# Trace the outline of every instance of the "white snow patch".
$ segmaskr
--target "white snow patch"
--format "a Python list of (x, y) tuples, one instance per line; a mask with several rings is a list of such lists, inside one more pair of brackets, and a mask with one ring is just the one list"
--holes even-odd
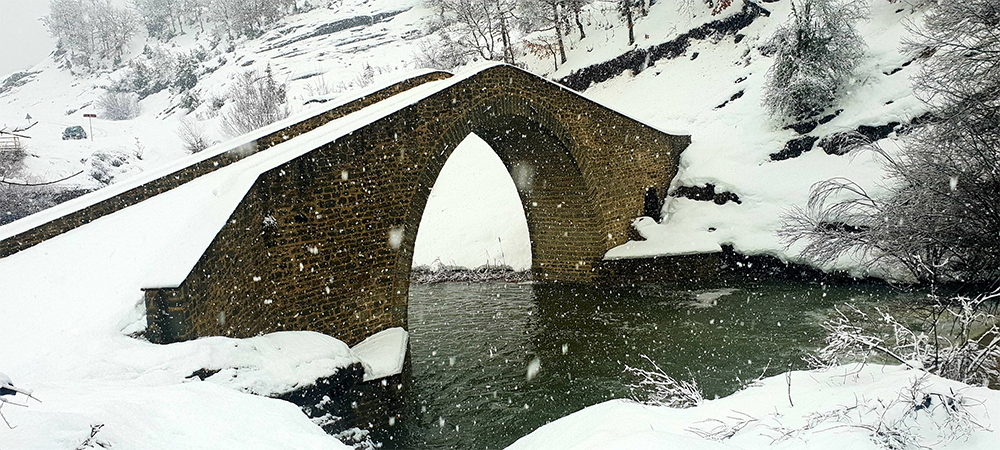
[[(543, 426), (509, 446), (510, 450), (533, 449), (627, 449), (754, 450), (810, 449), (815, 450), (870, 449), (875, 450), (884, 448), (872, 438), (875, 427), (886, 433), (896, 431), (889, 426), (898, 427), (912, 433), (921, 445), (933, 446), (937, 449), (995, 449), (997, 444), (990, 413), (1000, 409), (1000, 394), (987, 388), (972, 387), (931, 375), (926, 376), (923, 392), (948, 396), (960, 395), (965, 397), (967, 410), (982, 427), (972, 431), (968, 438), (947, 439), (948, 407), (933, 394), (929, 409), (915, 410), (913, 402), (907, 402), (907, 392), (924, 373), (899, 366), (868, 365), (862, 368), (846, 366), (823, 372), (798, 371), (765, 379), (757, 386), (687, 409), (650, 406), (627, 400), (613, 400), (589, 407)], [(734, 427), (748, 420), (747, 424), (727, 438), (707, 439), (698, 434)], [(821, 420), (822, 415), (843, 418)]]
[(395, 327), (384, 330), (369, 337), (351, 348), (352, 354), (361, 361), (365, 368), (364, 381), (376, 380), (402, 373), (403, 366), (408, 346), (408, 332), (401, 327)]

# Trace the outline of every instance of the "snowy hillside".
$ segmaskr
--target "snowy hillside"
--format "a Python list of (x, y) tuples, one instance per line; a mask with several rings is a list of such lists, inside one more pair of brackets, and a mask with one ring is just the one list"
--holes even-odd
[[(238, 340), (215, 337), (160, 347), (128, 336), (145, 326), (141, 288), (151, 275), (170, 268), (159, 252), (192, 238), (187, 230), (236, 188), (228, 173), (216, 172), (161, 196), (106, 217), (0, 261), (1, 370), (43, 401), (2, 410), (15, 429), (0, 429), (0, 448), (317, 448), (346, 448), (288, 402), (252, 395), (282, 392), (357, 361), (359, 356), (334, 338), (302, 332)], [(222, 141), (219, 104), (236, 76), (246, 70), (270, 67), (278, 80), (287, 84), (292, 114), (302, 113), (415, 69), (420, 49), (439, 38), (425, 30), (434, 13), (417, 0), (345, 0), (336, 8), (320, 8), (284, 19), (259, 38), (213, 48), (211, 37), (192, 31), (146, 52), (138, 39), (130, 54), (141, 61), (158, 52), (199, 53), (196, 106), (182, 107), (183, 94), (166, 89), (142, 99), (139, 117), (121, 122), (95, 118), (92, 130), (81, 114), (99, 112), (96, 103), (106, 87), (122, 79), (124, 69), (77, 76), (52, 57), (0, 89), (0, 125), (27, 126), (26, 114), (39, 122), (29, 130), (24, 168), (10, 180), (39, 182), (83, 172), (59, 185), (94, 189), (160, 168), (187, 155), (177, 134), (183, 118), (201, 124), (211, 141)], [(733, 35), (695, 39), (680, 57), (660, 60), (638, 74), (626, 72), (586, 90), (584, 95), (664, 130), (693, 136), (674, 187), (713, 186), (740, 199), (722, 204), (676, 197), (667, 200), (663, 224), (644, 219), (636, 225), (648, 241), (628, 243), (608, 253), (612, 258), (713, 251), (728, 243), (747, 253), (768, 253), (795, 260), (774, 234), (788, 206), (804, 204), (811, 183), (834, 176), (847, 176), (878, 192), (880, 167), (868, 152), (831, 156), (816, 148), (789, 159), (771, 158), (800, 134), (763, 112), (760, 90), (771, 61), (757, 47), (790, 14), (787, 0), (761, 4), (771, 12)], [(584, 448), (643, 447), (685, 444), (692, 448), (770, 448), (779, 436), (783, 448), (859, 446), (879, 447), (861, 431), (880, 426), (881, 398), (899, 413), (908, 404), (891, 401), (912, 384), (917, 372), (869, 365), (858, 377), (798, 372), (693, 409), (681, 411), (617, 402), (600, 405), (545, 427), (515, 444), (515, 449), (579, 445)], [(498, 259), (521, 269), (530, 265), (526, 226), (511, 180), (485, 144), (472, 137), (447, 165), (429, 202), (415, 257), (417, 265), (440, 261), (473, 266)], [(844, 111), (806, 134), (819, 137), (854, 128), (909, 121), (925, 111), (911, 93), (909, 77), (918, 66), (898, 51), (907, 20), (918, 20), (921, 13), (903, 1), (873, 0), (870, 21), (860, 25), (869, 48), (852, 88), (834, 108)], [(569, 41), (568, 62), (554, 72), (551, 59), (519, 55), (529, 70), (557, 79), (630, 50), (612, 4), (600, 1), (584, 12), (587, 39)], [(702, 9), (692, 13), (663, 0), (634, 26), (639, 48), (665, 43), (693, 28), (738, 12), (736, 5), (717, 17)], [(1000, 406), (996, 392), (930, 377), (928, 390), (938, 397), (966, 394), (973, 414)], [(729, 417), (736, 408), (756, 420), (744, 435), (724, 444), (688, 431), (715, 418), (732, 427), (744, 419)], [(996, 448), (996, 441), (986, 421), (963, 440), (947, 441), (951, 448)], [(945, 411), (939, 408), (907, 425), (933, 441)], [(869, 408), (856, 422), (837, 422), (832, 414), (853, 404)], [(81, 124), (93, 140), (61, 140), (64, 128)], [(206, 383), (192, 381), (193, 371), (218, 368), (231, 377), (209, 377)], [(620, 428), (605, 419), (630, 417), (629, 425)], [(806, 428), (819, 417), (830, 428)], [(7, 186), (1, 195), (15, 195), (17, 187)]]
[[(50, 57), (24, 78), (0, 91), (0, 122), (13, 126), (26, 125), (26, 114), (40, 123), (30, 130), (24, 169), (10, 179), (39, 183), (83, 172), (59, 185), (91, 190), (178, 159), (187, 153), (178, 132), (184, 120), (198, 124), (209, 142), (225, 141), (218, 104), (225, 104), (227, 91), (239, 73), (270, 67), (276, 79), (287, 84), (291, 113), (303, 112), (357, 89), (416, 69), (422, 53), (440, 37), (427, 31), (434, 14), (418, 0), (379, 2), (347, 0), (334, 9), (321, 8), (288, 17), (258, 39), (237, 41), (230, 50), (213, 39), (210, 33), (189, 32), (164, 43), (133, 44), (132, 55), (138, 61), (152, 62), (159, 55), (198, 54), (196, 102), (192, 110), (181, 106), (187, 95), (168, 88), (142, 99), (138, 118), (120, 121), (94, 119), (92, 140), (61, 140), (62, 129), (76, 124), (91, 129), (83, 113), (100, 113), (96, 105), (105, 88), (127, 76), (127, 69), (77, 76)], [(774, 232), (791, 204), (804, 204), (811, 183), (835, 176), (847, 176), (878, 191), (879, 163), (867, 152), (835, 157), (816, 150), (779, 162), (768, 158), (800, 135), (765, 113), (760, 103), (764, 78), (772, 60), (757, 48), (789, 14), (789, 2), (762, 3), (771, 13), (732, 35), (696, 40), (677, 58), (660, 60), (636, 75), (629, 71), (586, 90), (585, 95), (661, 129), (693, 136), (674, 187), (714, 185), (716, 192), (732, 192), (741, 201), (723, 204), (672, 197), (666, 199), (663, 224), (644, 221), (636, 224), (648, 241), (630, 243), (609, 252), (611, 258), (714, 251), (727, 244), (744, 253), (767, 253), (795, 261), (795, 250), (786, 251)], [(512, 183), (484, 143), (471, 138), (450, 161), (431, 196), (415, 254), (415, 264), (445, 263), (471, 266), (502, 261), (521, 269), (531, 265), (527, 231)], [(918, 19), (921, 12), (904, 3), (872, 2), (871, 20), (860, 25), (869, 47), (854, 84), (834, 108), (844, 112), (807, 134), (819, 137), (865, 125), (875, 126), (906, 121), (923, 113), (923, 105), (911, 95), (909, 77), (917, 67), (898, 51), (907, 21)], [(587, 39), (567, 38), (568, 62), (554, 72), (551, 60), (526, 54), (519, 59), (532, 71), (557, 79), (587, 66), (608, 60), (633, 48), (643, 48), (667, 42), (696, 27), (738, 12), (736, 5), (714, 17), (706, 10), (685, 10), (665, 2), (655, 4), (635, 25), (637, 44), (629, 47), (613, 5), (597, 2), (584, 11)], [(852, 262), (844, 261), (840, 268), (851, 268)]]

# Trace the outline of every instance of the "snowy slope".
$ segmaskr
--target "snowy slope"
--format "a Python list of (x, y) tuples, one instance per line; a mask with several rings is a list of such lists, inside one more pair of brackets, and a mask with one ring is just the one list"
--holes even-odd
[[(773, 15), (760, 18), (742, 32), (748, 36), (738, 44), (730, 37), (719, 42), (695, 41), (685, 57), (659, 63), (634, 77), (626, 74), (588, 90), (586, 94), (619, 109), (631, 111), (637, 118), (668, 130), (691, 133), (692, 143), (682, 156), (680, 171), (673, 186), (702, 186), (714, 183), (716, 190), (737, 193), (743, 204), (723, 204), (670, 197), (665, 204), (663, 224), (645, 223), (641, 230), (647, 241), (628, 243), (607, 253), (612, 258), (698, 252), (729, 244), (747, 254), (767, 253), (795, 261), (796, 249), (786, 250), (775, 233), (790, 205), (805, 205), (810, 186), (817, 181), (839, 176), (849, 177), (876, 194), (881, 190), (881, 163), (869, 152), (855, 152), (843, 156), (827, 155), (817, 148), (796, 158), (771, 162), (769, 155), (780, 151), (787, 141), (801, 136), (793, 130), (782, 129), (785, 124), (778, 118), (768, 117), (761, 106), (762, 86), (772, 59), (761, 56), (757, 47), (790, 13), (790, 2), (766, 3)], [(819, 137), (865, 125), (905, 122), (925, 112), (924, 106), (913, 97), (908, 77), (917, 69), (915, 63), (890, 76), (883, 74), (899, 67), (908, 59), (897, 51), (905, 34), (904, 21), (919, 19), (919, 15), (902, 5), (879, 1), (871, 3), (872, 20), (859, 26), (869, 46), (867, 59), (860, 64), (855, 82), (832, 109), (844, 109), (842, 114), (808, 134)], [(843, 261), (840, 268), (850, 268), (852, 261)], [(730, 101), (733, 95), (742, 92), (742, 96)]]
[[(739, 32), (747, 36), (737, 44), (733, 38), (694, 40), (687, 53), (676, 59), (659, 61), (638, 75), (627, 73), (587, 89), (585, 95), (668, 132), (692, 135), (692, 146), (684, 153), (675, 186), (702, 186), (709, 183), (739, 196), (743, 204), (718, 205), (679, 198), (667, 199), (663, 224), (638, 223), (647, 241), (629, 243), (607, 253), (612, 258), (715, 251), (726, 243), (745, 253), (765, 253), (796, 261), (796, 249), (786, 250), (774, 233), (790, 205), (803, 205), (811, 183), (835, 176), (847, 176), (879, 193), (880, 165), (868, 152), (833, 157), (816, 150), (786, 161), (770, 161), (768, 155), (780, 151), (787, 141), (800, 136), (776, 118), (768, 117), (760, 106), (761, 86), (771, 61), (756, 48), (789, 14), (788, 1), (762, 4), (773, 13)], [(438, 39), (424, 30), (433, 13), (416, 0), (381, 2), (347, 0), (337, 9), (322, 8), (287, 18), (274, 30), (255, 40), (240, 41), (231, 54), (216, 48), (202, 65), (203, 75), (196, 89), (203, 100), (223, 95), (234, 77), (244, 70), (271, 67), (279, 80), (287, 81), (293, 114), (322, 108), (317, 102), (342, 98), (362, 86), (395, 77), (414, 69), (420, 47)], [(115, 182), (168, 164), (185, 155), (176, 132), (182, 117), (202, 123), (212, 140), (223, 141), (218, 116), (207, 100), (192, 112), (176, 107), (180, 97), (165, 90), (142, 101), (143, 115), (131, 121), (94, 120), (94, 141), (63, 141), (58, 138), (65, 125), (86, 124), (80, 114), (96, 111), (93, 103), (121, 71), (77, 78), (49, 59), (36, 67), (33, 81), (0, 95), (0, 123), (23, 124), (25, 113), (40, 121), (32, 131), (24, 180), (53, 179), (90, 169), (92, 152), (109, 149), (132, 153), (141, 148), (143, 157), (122, 168)], [(527, 231), (513, 186), (484, 142), (471, 137), (450, 160), (429, 200), (413, 264), (445, 263), (472, 266), (502, 261), (521, 269), (531, 265)], [(922, 113), (924, 106), (911, 95), (909, 77), (920, 63), (902, 67), (907, 58), (897, 50), (905, 34), (904, 21), (919, 20), (920, 13), (905, 3), (877, 1), (872, 3), (872, 19), (860, 26), (870, 48), (855, 83), (834, 108), (844, 112), (808, 134), (819, 137), (863, 125), (903, 122)], [(605, 61), (630, 49), (611, 4), (597, 2), (582, 15), (589, 35), (582, 41), (571, 35), (567, 41), (569, 62), (553, 72), (551, 60), (521, 55), (529, 70), (557, 78), (591, 64)], [(737, 12), (736, 5), (715, 18), (704, 9), (684, 10), (669, 2), (659, 2), (636, 24), (637, 48), (668, 41), (692, 28)], [(207, 34), (188, 33), (170, 42), (172, 52), (210, 46)], [(86, 172), (62, 184), (100, 187)], [(346, 28), (360, 17), (379, 18), (371, 23)], [(841, 261), (839, 268), (851, 269), (856, 261)]]
[[(990, 412), (1000, 408), (1000, 396), (988, 388), (974, 387), (896, 366), (869, 365), (863, 368), (845, 366), (822, 372), (798, 371), (772, 377), (728, 397), (709, 401), (690, 409), (649, 406), (625, 400), (613, 400), (587, 408), (546, 425), (508, 447), (513, 450), (544, 449), (682, 449), (697, 450), (803, 449), (822, 450), (907, 448), (964, 449), (992, 449), (999, 445)], [(957, 401), (964, 416), (959, 418), (958, 407), (951, 411), (944, 401), (948, 396)]]
[[(359, 359), (337, 340), (309, 333), (279, 334), (244, 340), (213, 338), (158, 347), (126, 336), (143, 328), (144, 316), (140, 287), (166, 278), (188, 262), (164, 260), (162, 250), (191, 240), (190, 227), (202, 220), (219, 220), (246, 180), (232, 180), (226, 172), (205, 177), (168, 194), (104, 218), (11, 257), (0, 259), (1, 370), (44, 401), (25, 408), (5, 407), (3, 413), (18, 428), (0, 431), (0, 448), (78, 448), (90, 437), (118, 448), (344, 448), (289, 403), (248, 394), (280, 393)], [(866, 153), (830, 157), (817, 149), (790, 160), (771, 162), (769, 156), (798, 135), (762, 112), (759, 92), (770, 61), (753, 48), (788, 16), (788, 1), (764, 4), (773, 13), (744, 30), (745, 40), (695, 41), (684, 57), (660, 62), (635, 76), (628, 73), (586, 90), (585, 95), (664, 130), (693, 136), (675, 184), (690, 186), (710, 183), (740, 196), (742, 204), (669, 200), (664, 224), (642, 223), (641, 232), (649, 239), (612, 249), (608, 257), (628, 257), (715, 250), (728, 243), (747, 253), (764, 252), (795, 259), (773, 235), (782, 214), (792, 204), (803, 204), (812, 182), (834, 176), (848, 176), (878, 191), (880, 166)], [(916, 374), (896, 368), (868, 367), (861, 378), (848, 380), (835, 374), (795, 373), (792, 394), (797, 406), (786, 406), (786, 380), (772, 377), (759, 387), (683, 412), (619, 402), (602, 404), (552, 424), (518, 442), (514, 448), (646, 448), (683, 443), (692, 448), (771, 448), (774, 430), (799, 428), (811, 415), (878, 398), (894, 400)], [(268, 65), (289, 85), (294, 113), (303, 114), (349, 96), (363, 83), (370, 65), (374, 84), (415, 68), (412, 62), (429, 13), (415, 0), (384, 2), (345, 0), (339, 10), (322, 9), (289, 18), (263, 38), (239, 43), (233, 53), (217, 53), (206, 63), (214, 70), (198, 83), (205, 98), (223, 93), (236, 73)], [(58, 137), (65, 126), (88, 124), (81, 119), (116, 73), (76, 78), (50, 60), (37, 66), (35, 80), (0, 95), (0, 124), (21, 125), (28, 113), (40, 122), (32, 130), (25, 180), (47, 180), (86, 170), (95, 150), (144, 151), (115, 181), (124, 187), (130, 176), (150, 176), (185, 157), (175, 130), (186, 111), (174, 108), (179, 98), (166, 91), (144, 99), (141, 117), (121, 122), (94, 120), (94, 141), (63, 141)], [(531, 264), (526, 227), (512, 182), (483, 143), (471, 137), (448, 163), (429, 201), (414, 263), (444, 262), (473, 266), (500, 259), (519, 268)], [(906, 21), (920, 18), (903, 2), (874, 1), (871, 21), (861, 26), (870, 48), (854, 87), (837, 106), (844, 113), (810, 133), (819, 136), (854, 127), (906, 120), (924, 111), (910, 93), (908, 77), (918, 64), (884, 76), (907, 60), (897, 51)], [(606, 26), (617, 20), (604, 2), (587, 12), (588, 40), (570, 43), (569, 63), (553, 73), (550, 60), (524, 59), (531, 70), (556, 77), (627, 51), (622, 28)], [(640, 46), (653, 45), (715, 18), (704, 12), (678, 12), (672, 2), (660, 2), (635, 26)], [(844, 448), (844, 444), (873, 445), (861, 427), (832, 427), (809, 431), (774, 445), (789, 448)], [(726, 442), (709, 442), (688, 430), (710, 419), (728, 420), (734, 408), (761, 420)], [(932, 378), (929, 387), (937, 392), (961, 391), (994, 412), (1000, 403), (994, 392)], [(353, 17), (402, 11), (383, 22), (321, 34), (322, 26)], [(995, 448), (997, 440), (991, 432), (977, 431), (968, 439), (949, 442), (949, 448)], [(211, 108), (204, 105), (187, 115), (203, 122), (214, 140), (223, 140)], [(238, 372), (237, 382), (210, 376), (204, 383), (188, 377), (202, 367)], [(173, 42), (181, 51), (206, 42), (190, 34)], [(608, 416), (630, 418), (628, 427), (609, 424)], [(65, 183), (96, 187), (85, 175)], [(932, 433), (936, 423), (917, 422), (920, 433)], [(214, 211), (214, 218), (189, 205), (197, 197), (203, 210)], [(243, 165), (272, 163), (265, 154)], [(742, 90), (744, 96), (715, 108)], [(312, 98), (329, 102), (306, 105)]]

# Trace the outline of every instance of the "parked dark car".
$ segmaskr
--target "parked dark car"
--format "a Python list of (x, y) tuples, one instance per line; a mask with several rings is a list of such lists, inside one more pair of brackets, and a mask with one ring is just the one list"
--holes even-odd
[(65, 129), (62, 135), (62, 139), (65, 140), (71, 139), (78, 140), (87, 138), (87, 134), (82, 126), (70, 126)]

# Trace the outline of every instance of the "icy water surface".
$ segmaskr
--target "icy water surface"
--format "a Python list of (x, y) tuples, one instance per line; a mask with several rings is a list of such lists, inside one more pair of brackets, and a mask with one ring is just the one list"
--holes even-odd
[[(791, 282), (772, 282), (718, 287), (649, 286), (618, 288), (578, 287), (496, 283), (411, 285), (409, 309), (412, 371), (405, 390), (405, 407), (401, 419), (373, 434), (387, 448), (424, 449), (501, 449), (542, 425), (590, 405), (610, 399), (631, 397), (629, 375), (623, 373), (625, 365), (651, 368), (639, 355), (647, 355), (672, 377), (696, 380), (708, 398), (731, 394), (746, 380), (755, 378), (767, 368), (767, 376), (804, 365), (801, 356), (818, 345), (822, 334), (818, 324), (832, 313), (835, 303), (896, 302), (905, 296), (885, 286), (831, 286)], [(538, 367), (529, 380), (528, 366)]]

